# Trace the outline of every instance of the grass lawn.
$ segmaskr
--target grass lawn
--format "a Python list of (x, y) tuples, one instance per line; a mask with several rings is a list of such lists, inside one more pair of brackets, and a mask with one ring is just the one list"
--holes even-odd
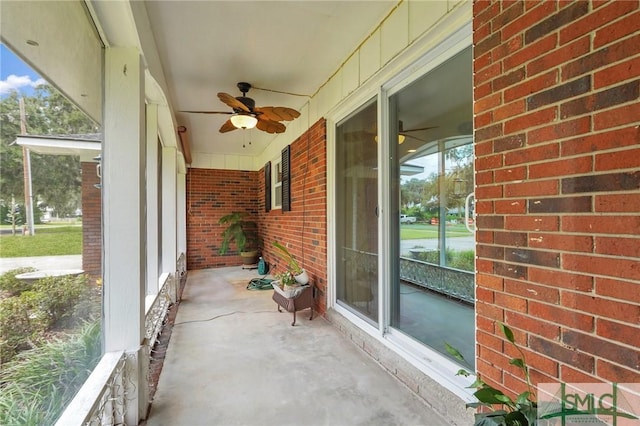
[(4, 258), (15, 257), (47, 256), (58, 255), (74, 255), (82, 253), (82, 226), (58, 226), (52, 227), (36, 227), (35, 235), (30, 236), (0, 234), (0, 257)]
[[(433, 239), (438, 238), (438, 227), (434, 225), (424, 224), (413, 224), (409, 225), (403, 224), (400, 228), (400, 236), (401, 240), (414, 239)], [(447, 225), (446, 231), (448, 237), (456, 237), (472, 235), (463, 224), (456, 224), (454, 225)]]

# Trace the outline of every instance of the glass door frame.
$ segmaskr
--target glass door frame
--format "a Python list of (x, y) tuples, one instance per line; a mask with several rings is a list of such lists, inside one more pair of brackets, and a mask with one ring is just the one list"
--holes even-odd
[[(395, 272), (390, 252), (398, 253), (399, 248), (388, 250), (399, 242), (391, 223), (399, 209), (398, 202), (389, 189), (391, 181), (394, 160), (390, 151), (389, 137), (391, 130), (389, 116), (389, 98), (411, 83), (470, 46), (472, 42), (471, 21), (457, 23), (456, 29), (437, 43), (428, 43), (430, 49), (420, 56), (414, 51), (398, 56), (395, 66), (389, 66), (356, 90), (349, 98), (327, 114), (327, 275), (328, 279), (327, 294), (327, 309), (334, 309), (357, 327), (384, 344), (438, 383), (467, 401), (473, 401), (472, 392), (467, 388), (472, 382), (471, 378), (456, 376), (460, 365), (425, 345), (390, 327), (392, 284)], [(336, 216), (337, 212), (335, 188), (336, 182), (336, 125), (375, 97), (377, 98), (378, 110), (378, 141), (377, 148), (379, 173), (378, 198), (379, 207), (378, 228), (378, 262), (379, 320), (376, 327), (336, 302)]]

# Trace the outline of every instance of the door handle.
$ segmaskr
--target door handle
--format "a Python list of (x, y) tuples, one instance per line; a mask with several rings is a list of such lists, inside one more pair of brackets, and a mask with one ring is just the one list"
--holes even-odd
[(465, 225), (469, 232), (474, 233), (476, 228), (475, 225), (475, 219), (473, 222), (473, 228), (470, 226), (469, 221), (470, 204), (471, 200), (474, 196), (474, 193), (469, 193), (471, 194), (468, 194), (465, 200)]

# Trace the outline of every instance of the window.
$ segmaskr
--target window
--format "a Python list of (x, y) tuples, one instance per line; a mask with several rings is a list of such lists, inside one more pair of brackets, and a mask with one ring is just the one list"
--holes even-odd
[(272, 159), (271, 185), (272, 197), (271, 195), (272, 204), (271, 209), (282, 209), (282, 160), (280, 156), (273, 160)]

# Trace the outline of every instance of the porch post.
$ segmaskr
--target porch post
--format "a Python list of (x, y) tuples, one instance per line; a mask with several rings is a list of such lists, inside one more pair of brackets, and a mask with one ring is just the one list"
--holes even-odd
[[(163, 271), (175, 275), (177, 268), (177, 209), (176, 203), (177, 185), (177, 152), (175, 147), (164, 147), (162, 150), (162, 267)], [(176, 301), (177, 293), (171, 295), (173, 300)]]
[(160, 256), (159, 245), (159, 208), (159, 176), (158, 165), (159, 161), (158, 120), (158, 108), (156, 104), (148, 104), (146, 107), (146, 135), (147, 151), (146, 178), (147, 216), (147, 244), (146, 248), (147, 268), (147, 283), (146, 294), (157, 294), (159, 291), (159, 260)]
[(146, 408), (146, 402), (142, 400), (147, 387), (146, 378), (141, 374), (145, 369), (141, 346), (144, 336), (144, 316), (146, 217), (145, 163), (146, 159), (144, 79), (142, 62), (138, 50), (130, 48), (107, 48), (105, 52), (104, 139), (102, 152), (103, 230), (103, 262), (104, 346), (105, 352), (124, 350), (126, 354), (125, 419), (126, 424), (137, 424), (142, 410)]
[(179, 173), (177, 177), (177, 220), (178, 242), (178, 254), (183, 252), (186, 256), (186, 192), (186, 173)]

